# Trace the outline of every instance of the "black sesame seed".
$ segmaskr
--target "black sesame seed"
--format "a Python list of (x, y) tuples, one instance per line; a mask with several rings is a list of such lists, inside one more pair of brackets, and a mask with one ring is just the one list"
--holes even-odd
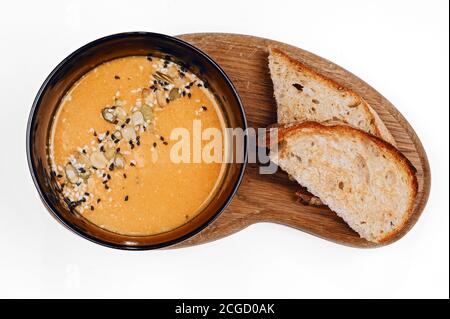
[(130, 165), (134, 167), (135, 165), (135, 163), (134, 162), (130, 162)]
[(106, 183), (105, 185), (105, 189), (108, 190), (109, 188), (109, 187)]
[(119, 153), (121, 149), (119, 148), (117, 148), (116, 151), (116, 153)]
[(153, 144), (153, 147), (157, 147), (157, 143), (155, 141)]
[(123, 128), (127, 125), (123, 124), (122, 123), (121, 128)]
[(116, 144), (120, 142), (121, 141), (118, 139), (113, 142)]
[(59, 175), (58, 173), (57, 178), (62, 178), (64, 176), (60, 174)]
[(201, 107), (203, 111), (207, 111), (207, 107), (205, 106), (203, 106)]
[(83, 149), (82, 152), (84, 154), (86, 154), (87, 153), (85, 149)]
[(109, 167), (109, 170), (112, 171), (114, 170), (114, 163), (111, 163)]
[(191, 98), (192, 94), (191, 96), (191, 93), (186, 94), (188, 95), (188, 98)]
[(127, 118), (125, 121), (126, 124), (129, 124), (130, 122), (130, 118)]
[(166, 103), (169, 103), (170, 101), (170, 99), (168, 98), (166, 98)]
[(105, 134), (106, 137), (109, 136), (110, 132), (108, 129)]
[(102, 152), (106, 152), (105, 151), (103, 144), (100, 148), (101, 153)]
[(117, 80), (121, 79), (120, 78), (120, 76), (116, 75), (113, 77)]
[(107, 179), (110, 180), (111, 179), (111, 175), (109, 174), (107, 174)]
[(96, 130), (95, 132), (94, 130), (93, 134), (96, 138), (97, 135)]
[(160, 140), (163, 141), (165, 140), (163, 136), (160, 136)]
[(92, 204), (90, 207), (91, 211), (93, 211), (94, 210), (94, 206)]
[(94, 166), (92, 166), (92, 169), (96, 170), (98, 169)]
[(152, 61), (152, 57), (149, 55), (147, 55), (147, 59), (148, 61)]
[(127, 178), (127, 176), (124, 172), (123, 174), (123, 177), (126, 178)]
[(166, 141), (163, 142), (164, 145), (168, 145), (168, 142)]
[(81, 173), (86, 173), (86, 170), (84, 168), (80, 167), (79, 169), (78, 167), (78, 171)]
[(129, 197), (127, 194), (124, 199), (124, 201), (128, 201)]
[(87, 196), (90, 196), (90, 193), (87, 192), (83, 193)]
[(97, 200), (97, 204), (101, 202), (101, 199), (99, 197)]

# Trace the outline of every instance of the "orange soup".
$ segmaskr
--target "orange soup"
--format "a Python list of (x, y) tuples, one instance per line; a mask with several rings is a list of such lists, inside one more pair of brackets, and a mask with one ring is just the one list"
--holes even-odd
[[(178, 141), (170, 137), (174, 129), (181, 128), (193, 134), (193, 123), (200, 121), (202, 128), (214, 128), (223, 132), (225, 128), (224, 118), (212, 93), (202, 80), (182, 66), (164, 59), (147, 56), (133, 56), (113, 60), (97, 67), (86, 74), (70, 88), (62, 100), (53, 121), (50, 144), (50, 160), (65, 199), (77, 213), (98, 226), (110, 231), (126, 235), (150, 235), (169, 231), (184, 224), (201, 212), (220, 186), (226, 167), (223, 161), (209, 162), (173, 162), (171, 149)], [(194, 142), (187, 146), (192, 150)], [(201, 147), (208, 141), (201, 141)]]

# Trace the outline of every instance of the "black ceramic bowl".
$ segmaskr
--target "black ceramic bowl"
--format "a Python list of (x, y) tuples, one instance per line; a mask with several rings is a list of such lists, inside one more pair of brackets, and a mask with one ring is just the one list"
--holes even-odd
[(84, 74), (95, 67), (109, 60), (132, 55), (151, 55), (159, 57), (169, 56), (172, 61), (183, 64), (207, 83), (219, 102), (227, 121), (228, 127), (246, 129), (246, 118), (240, 99), (233, 85), (222, 69), (207, 55), (191, 45), (176, 38), (160, 34), (141, 32), (132, 32), (108, 36), (89, 43), (72, 53), (55, 68), (44, 82), (35, 99), (30, 114), (27, 129), (27, 154), (29, 167), (36, 187), (43, 202), (51, 214), (64, 225), (79, 235), (96, 243), (115, 248), (137, 250), (160, 248), (176, 244), (196, 234), (209, 225), (228, 205), (237, 190), (243, 175), (247, 158), (247, 138), (242, 144), (234, 147), (241, 147), (245, 156), (244, 163), (232, 163), (228, 165), (226, 176), (217, 194), (202, 212), (189, 222), (171, 231), (151, 236), (126, 236), (105, 230), (91, 223), (70, 209), (58, 194), (57, 186), (48, 162), (48, 148), (49, 134), (53, 117), (61, 99), (69, 88)]

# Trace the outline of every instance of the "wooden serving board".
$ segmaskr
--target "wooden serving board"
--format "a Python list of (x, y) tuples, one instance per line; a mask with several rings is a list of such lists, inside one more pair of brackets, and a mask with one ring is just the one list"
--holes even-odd
[[(270, 44), (279, 48), (323, 74), (352, 89), (363, 97), (378, 113), (394, 137), (400, 150), (404, 153), (416, 168), (419, 186), (414, 212), (405, 230), (386, 244), (392, 243), (406, 234), (416, 222), (424, 209), (430, 190), (430, 170), (426, 154), (419, 139), (407, 121), (388, 100), (362, 80), (335, 64), (309, 52), (283, 43), (251, 36), (215, 33), (184, 34), (179, 37), (204, 51), (218, 63), (232, 80), (242, 100), (246, 112), (249, 127), (260, 128), (276, 123), (276, 105), (273, 95), (272, 83), (269, 74), (267, 59), (268, 53), (267, 48)], [(381, 246), (362, 239), (352, 230), (333, 212), (328, 209), (305, 206), (299, 203), (294, 193), (298, 188), (298, 184), (289, 180), (286, 174), (280, 171), (272, 175), (259, 175), (257, 164), (248, 164), (242, 184), (231, 204), (210, 226), (194, 237), (174, 247), (182, 247), (195, 245), (219, 239), (241, 230), (252, 224), (260, 222), (271, 222), (286, 225), (337, 243), (357, 247), (372, 247)]]

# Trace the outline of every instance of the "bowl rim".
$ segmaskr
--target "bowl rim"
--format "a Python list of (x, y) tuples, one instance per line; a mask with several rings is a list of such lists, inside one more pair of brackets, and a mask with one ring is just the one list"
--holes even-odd
[(194, 236), (199, 233), (207, 227), (221, 215), (231, 202), (240, 186), (247, 166), (248, 158), (248, 135), (244, 134), (244, 160), (241, 165), (237, 180), (234, 184), (233, 189), (219, 209), (203, 223), (196, 228), (185, 234), (179, 237), (169, 241), (155, 244), (140, 246), (135, 246), (124, 244), (117, 244), (109, 242), (87, 233), (77, 226), (72, 224), (65, 220), (43, 191), (37, 177), (36, 169), (33, 164), (34, 160), (32, 152), (32, 148), (31, 129), (35, 121), (35, 116), (40, 107), (40, 101), (50, 82), (58, 71), (67, 63), (77, 55), (87, 50), (105, 42), (117, 39), (139, 36), (145, 37), (151, 39), (162, 39), (174, 42), (181, 46), (185, 47), (199, 55), (214, 67), (224, 79), (227, 84), (231, 89), (238, 103), (243, 125), (242, 129), (246, 131), (248, 127), (245, 110), (241, 99), (233, 83), (224, 71), (214, 60), (201, 50), (197, 48), (189, 43), (178, 38), (163, 34), (143, 31), (133, 31), (129, 32), (118, 33), (102, 37), (92, 41), (82, 46), (71, 53), (60, 62), (49, 74), (39, 89), (34, 100), (29, 114), (26, 131), (26, 149), (28, 166), (36, 189), (42, 202), (49, 212), (57, 221), (77, 235), (94, 243), (107, 247), (122, 250), (130, 250), (135, 251), (159, 249), (169, 247), (182, 242)]

